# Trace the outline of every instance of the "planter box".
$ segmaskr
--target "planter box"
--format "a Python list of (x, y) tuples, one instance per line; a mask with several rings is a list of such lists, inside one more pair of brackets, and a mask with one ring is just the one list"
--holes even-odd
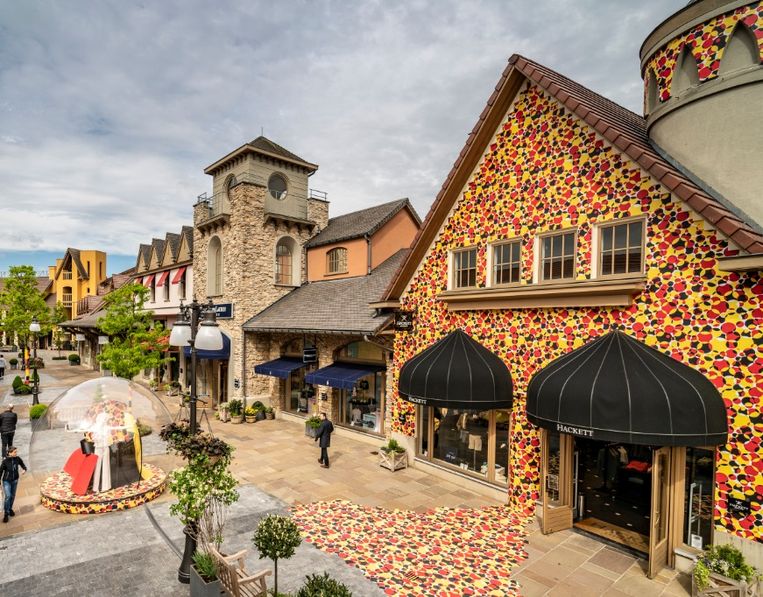
[(207, 582), (199, 576), (194, 566), (192, 564), (190, 574), (190, 593), (191, 597), (219, 597), (223, 592), (222, 586), (219, 579), (211, 582)]
[(305, 428), (305, 434), (307, 437), (314, 438), (317, 436), (317, 428), (313, 428), (309, 426), (306, 423)]
[(383, 450), (379, 450), (379, 465), (394, 472), (394, 471), (406, 468), (408, 464), (407, 451), (401, 452), (393, 452), (395, 451), (386, 452)]
[(736, 581), (714, 572), (710, 572), (709, 586), (703, 590), (699, 589), (696, 584), (696, 580), (692, 573), (692, 597), (754, 597), (757, 593), (757, 582), (749, 587), (745, 581)]
[(241, 424), (243, 421), (243, 415), (231, 415), (230, 419), (232, 424)]

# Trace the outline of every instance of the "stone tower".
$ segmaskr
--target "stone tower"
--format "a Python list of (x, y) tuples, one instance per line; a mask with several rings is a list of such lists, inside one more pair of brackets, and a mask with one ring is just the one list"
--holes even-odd
[(663, 155), (688, 173), (700, 185), (738, 211), (742, 211), (759, 224), (763, 225), (763, 201), (760, 194), (763, 183), (761, 160), (763, 153), (763, 121), (760, 117), (760, 108), (763, 104), (763, 8), (762, 1), (695, 0), (657, 26), (642, 45), (640, 53), (642, 75), (645, 83), (645, 113), (651, 140)]
[(325, 199), (310, 197), (307, 178), (319, 168), (264, 137), (260, 136), (223, 157), (204, 170), (212, 177), (212, 195), (202, 194), (194, 207), (194, 295), (197, 300), (205, 302), (211, 299), (217, 305), (232, 304), (232, 317), (217, 319), (222, 331), (230, 340), (229, 359), (204, 363), (205, 386), (215, 401), (244, 397), (241, 381), (245, 353), (241, 324), (304, 282), (304, 243), (328, 223), (328, 204)]

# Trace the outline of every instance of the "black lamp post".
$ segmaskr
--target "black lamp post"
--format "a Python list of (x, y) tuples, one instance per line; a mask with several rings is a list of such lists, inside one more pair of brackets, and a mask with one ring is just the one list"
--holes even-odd
[[(197, 350), (220, 350), (223, 346), (222, 335), (216, 322), (215, 308), (211, 300), (206, 304), (199, 303), (195, 299), (188, 305), (180, 304), (180, 314), (171, 331), (169, 343), (173, 346), (184, 347), (189, 345), (191, 356), (190, 376), (191, 374), (190, 409), (190, 435), (195, 435), (198, 429), (196, 415), (197, 385), (196, 371), (197, 361)], [(186, 536), (184, 553), (178, 572), (178, 581), (186, 584), (190, 582), (190, 564), (196, 549), (195, 526), (191, 522), (184, 531)]]
[(31, 324), (30, 322), (29, 330), (33, 336), (33, 405), (39, 404), (38, 394), (39, 396), (39, 379), (37, 371), (37, 352), (38, 334), (41, 330), (41, 327), (36, 317), (33, 317)]

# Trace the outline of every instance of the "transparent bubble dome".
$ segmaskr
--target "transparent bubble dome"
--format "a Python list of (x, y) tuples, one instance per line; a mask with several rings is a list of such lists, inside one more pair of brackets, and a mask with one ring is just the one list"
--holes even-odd
[(102, 377), (84, 382), (69, 389), (51, 403), (45, 416), (37, 421), (33, 427), (30, 449), (30, 466), (34, 472), (54, 472), (62, 469), (73, 451), (81, 451), (81, 442), (98, 446), (107, 446), (113, 451), (126, 444), (135, 444), (135, 432), (139, 430), (142, 459), (166, 452), (165, 444), (159, 437), (160, 428), (171, 422), (171, 415), (159, 398), (148, 389), (134, 382), (122, 378)]

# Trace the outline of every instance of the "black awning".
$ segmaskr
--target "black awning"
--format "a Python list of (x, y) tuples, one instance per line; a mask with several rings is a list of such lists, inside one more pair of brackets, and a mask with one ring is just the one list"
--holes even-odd
[(507, 367), (501, 359), (461, 330), (456, 330), (409, 360), (401, 368), (399, 380), (399, 394), (405, 399), (411, 402), (424, 405), (465, 409), (486, 410), (501, 408), (511, 408), (513, 401), (513, 384)]
[(527, 414), (530, 421), (541, 427), (599, 440), (648, 445), (698, 446), (724, 444), (727, 439), (727, 421), (725, 404), (715, 386), (698, 371), (640, 342), (620, 331), (613, 331), (553, 361), (534, 376), (528, 385)]

